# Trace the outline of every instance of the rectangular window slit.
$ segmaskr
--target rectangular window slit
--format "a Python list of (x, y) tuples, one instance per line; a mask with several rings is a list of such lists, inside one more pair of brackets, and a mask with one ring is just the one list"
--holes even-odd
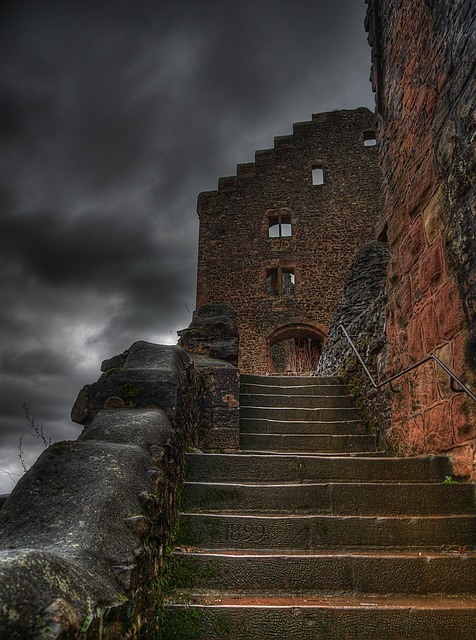
[(377, 143), (376, 136), (374, 131), (364, 131), (363, 135), (364, 137), (364, 146), (375, 146)]
[(313, 168), (312, 173), (312, 184), (315, 185), (320, 185), (324, 184), (324, 176), (323, 167), (321, 166), (317, 166)]

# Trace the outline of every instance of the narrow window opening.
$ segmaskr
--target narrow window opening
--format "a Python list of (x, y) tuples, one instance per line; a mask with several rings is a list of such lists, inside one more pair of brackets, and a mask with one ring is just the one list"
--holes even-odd
[(269, 219), (269, 229), (268, 234), (270, 238), (288, 237), (292, 237), (292, 228), (291, 217), (287, 216), (277, 216)]
[(295, 289), (295, 275), (293, 269), (287, 269), (282, 271), (282, 295), (294, 295)]
[(324, 176), (323, 167), (321, 166), (317, 166), (313, 168), (312, 173), (312, 184), (315, 185), (320, 185), (324, 184)]
[(364, 131), (364, 146), (370, 147), (371, 146), (375, 146), (377, 143), (376, 136), (374, 131)]
[(279, 220), (280, 219), (276, 218), (274, 219), (270, 219), (269, 222), (269, 237), (272, 238), (280, 237), (280, 227)]
[(272, 269), (267, 271), (266, 282), (266, 292), (270, 295), (274, 295), (274, 296), (278, 295), (278, 269)]
[(268, 269), (266, 275), (266, 291), (268, 295), (277, 296), (285, 295), (286, 296), (292, 296), (295, 292), (295, 276), (294, 269), (290, 268), (280, 268)]

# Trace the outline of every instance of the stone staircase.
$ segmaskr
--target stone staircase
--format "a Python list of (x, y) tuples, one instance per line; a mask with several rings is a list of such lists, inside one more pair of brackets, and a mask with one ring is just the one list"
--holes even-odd
[(172, 560), (172, 591), (166, 605), (163, 637), (167, 640), (356, 639), (467, 640), (476, 638), (476, 519), (474, 485), (445, 483), (452, 471), (446, 457), (392, 458), (376, 453), (374, 436), (366, 433), (347, 391), (337, 378), (260, 377), (243, 375), (241, 401), (241, 450), (235, 454), (188, 454), (179, 539)]

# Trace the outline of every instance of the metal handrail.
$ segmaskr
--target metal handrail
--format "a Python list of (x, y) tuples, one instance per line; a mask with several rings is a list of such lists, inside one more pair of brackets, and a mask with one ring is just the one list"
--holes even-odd
[[(432, 354), (425, 357), (415, 364), (407, 368), (401, 372), (392, 376), (383, 382), (377, 383), (375, 381), (345, 328), (342, 324), (339, 324), (337, 328), (342, 330), (350, 345), (371, 382), (373, 387), (377, 389), (385, 385), (389, 384), (392, 391), (396, 391), (392, 387), (392, 382), (409, 372), (417, 368), (428, 361), (433, 360), (447, 373), (451, 380), (451, 388), (453, 392), (466, 393), (472, 400), (476, 402), (476, 396), (450, 369), (436, 356)], [(459, 387), (459, 389), (455, 388), (455, 382)]]

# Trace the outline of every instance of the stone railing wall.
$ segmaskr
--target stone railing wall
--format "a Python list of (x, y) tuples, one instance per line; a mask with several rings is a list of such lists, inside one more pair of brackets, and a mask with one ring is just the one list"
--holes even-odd
[(86, 426), (78, 440), (56, 443), (49, 447), (17, 485), (0, 511), (0, 638), (15, 640), (39, 639), (156, 638), (160, 636), (161, 605), (167, 574), (167, 549), (172, 541), (186, 449), (201, 446), (200, 435), (206, 440), (209, 425), (200, 418), (200, 409), (208, 406), (215, 421), (228, 419), (228, 429), (239, 413), (232, 400), (238, 398), (238, 372), (231, 364), (205, 357), (197, 366), (182, 348), (138, 342), (123, 354), (103, 363), (104, 373), (97, 382), (81, 389), (72, 413), (73, 419)]

